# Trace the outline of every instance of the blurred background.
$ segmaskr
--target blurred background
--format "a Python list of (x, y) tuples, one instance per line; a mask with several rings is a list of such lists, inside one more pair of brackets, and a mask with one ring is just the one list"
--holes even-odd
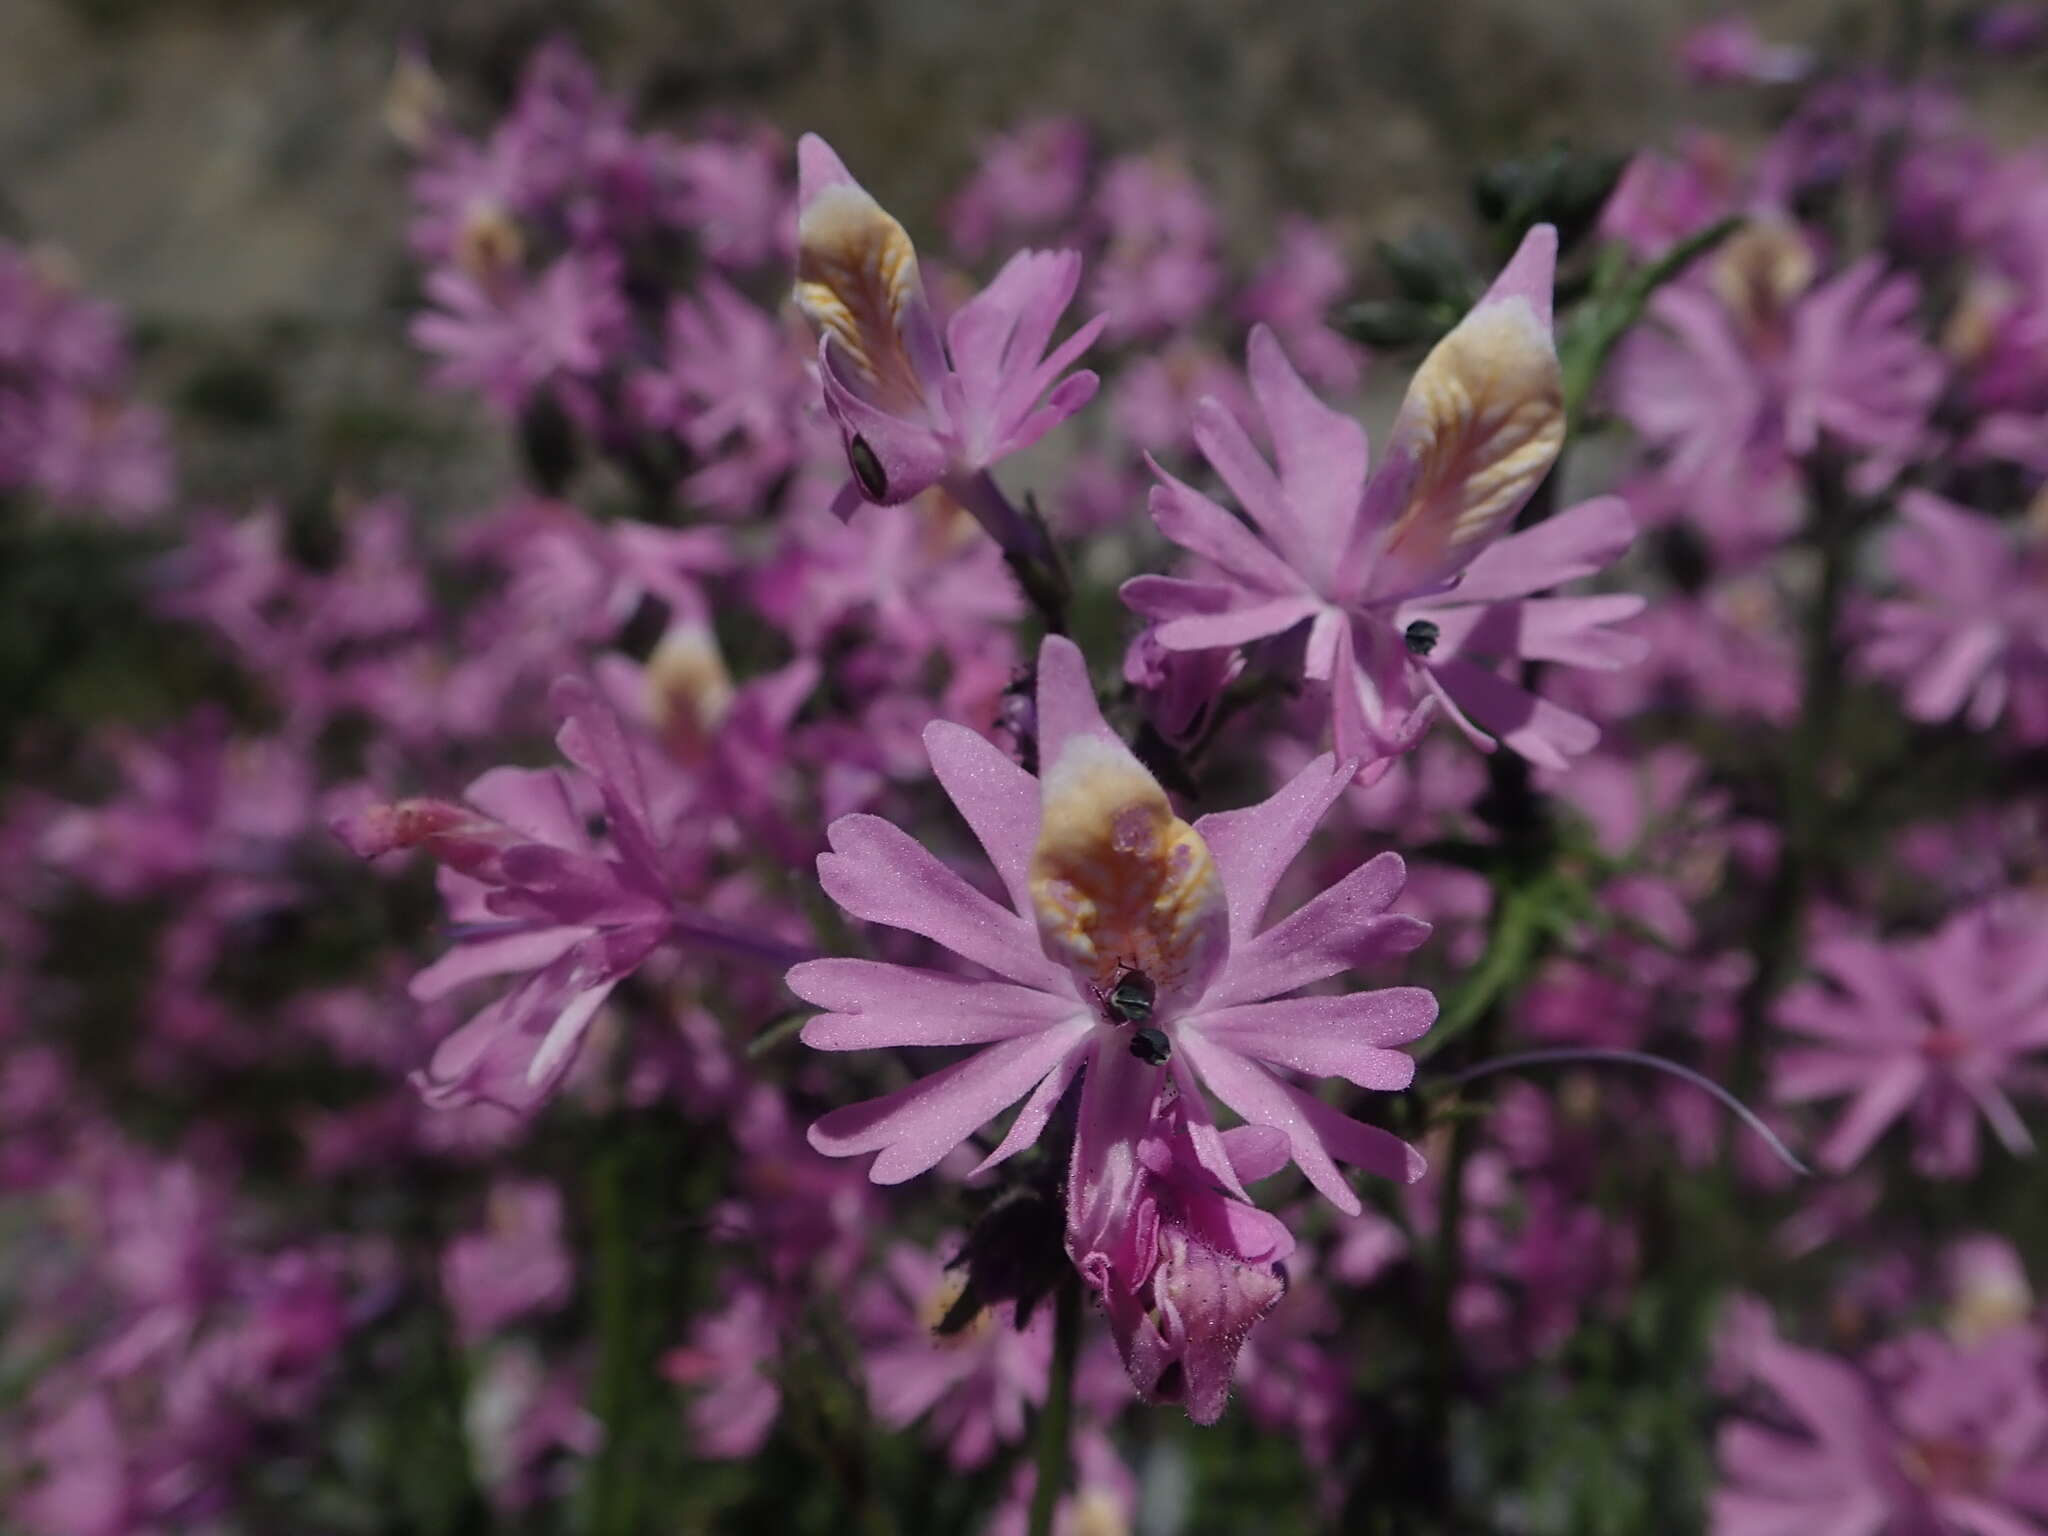
[[(1459, 218), (1477, 168), (1557, 142), (1619, 154), (1668, 139), (1680, 119), (1753, 131), (1754, 113), (1680, 86), (1674, 46), (1691, 27), (1730, 8), (1675, 0), (1307, 0), (1303, 3), (1051, 0), (991, 7), (926, 0), (706, 0), (555, 4), (460, 0), (424, 8), (396, 0), (10, 0), (0, 8), (0, 235), (57, 246), (85, 288), (124, 307), (140, 330), (144, 391), (177, 412), (182, 484), (197, 499), (347, 482), (437, 497), (497, 484), (502, 438), (445, 395), (428, 393), (403, 332), (416, 274), (403, 259), (406, 159), (387, 128), (393, 61), (403, 40), (423, 45), (449, 91), (457, 122), (482, 123), (503, 109), (536, 42), (572, 37), (646, 127), (684, 126), (721, 107), (829, 137), (853, 164), (887, 168), (888, 203), (914, 232), (933, 232), (939, 202), (964, 179), (985, 139), (1027, 117), (1071, 113), (1092, 128), (1103, 151), (1174, 148), (1221, 207), (1233, 265), (1248, 265), (1265, 243), (1259, 217), (1289, 207), (1324, 220), (1367, 273), (1372, 240)], [(1887, 34), (1893, 6), (1789, 0), (1738, 8), (1768, 34), (1864, 52)], [(2048, 119), (2048, 100), (2030, 72), (2003, 70), (1976, 82), (1971, 101), (1989, 130), (2017, 139)]]

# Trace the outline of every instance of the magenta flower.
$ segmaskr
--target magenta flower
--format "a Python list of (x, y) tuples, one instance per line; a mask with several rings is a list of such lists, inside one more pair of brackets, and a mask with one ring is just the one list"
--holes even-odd
[(741, 1459), (754, 1455), (766, 1441), (781, 1410), (781, 1392), (773, 1368), (781, 1353), (780, 1332), (770, 1298), (760, 1287), (746, 1282), (734, 1288), (725, 1309), (696, 1319), (686, 1344), (668, 1353), (661, 1362), (662, 1375), (681, 1386), (699, 1389), (687, 1412), (697, 1454), (718, 1459)]
[[(616, 986), (667, 943), (700, 946), (753, 957), (786, 955), (789, 946), (708, 915), (689, 904), (699, 850), (679, 837), (670, 817), (656, 814), (633, 744), (617, 716), (580, 680), (564, 679), (553, 693), (563, 724), (556, 743), (583, 777), (556, 770), (494, 769), (469, 787), (468, 806), (414, 799), (344, 818), (334, 830), (362, 858), (422, 846), (443, 865), (443, 889), (461, 926), (462, 943), (413, 979), (413, 996), (429, 1002), (481, 978), (527, 974), (442, 1043), (416, 1080), (430, 1102), (444, 1106), (489, 1101), (523, 1110), (545, 1099), (566, 1074), (598, 1010)], [(587, 831), (587, 810), (602, 808), (606, 830), (603, 842)]]
[(521, 410), (536, 393), (555, 385), (587, 380), (602, 372), (623, 344), (628, 316), (620, 290), (618, 263), (605, 252), (578, 252), (562, 256), (530, 282), (510, 275), (487, 283), (456, 269), (438, 269), (427, 278), (427, 293), (437, 307), (416, 315), (409, 330), (414, 343), (440, 360), (433, 376), (442, 387), (475, 390), (507, 414)]
[(1089, 173), (1090, 149), (1086, 127), (1071, 118), (1049, 117), (1023, 123), (1010, 133), (994, 136), (982, 149), (978, 168), (947, 211), (948, 230), (956, 246), (969, 257), (981, 257), (1001, 240), (1047, 235), (1068, 222), (1079, 211)]
[(930, 1414), (933, 1435), (946, 1444), (952, 1466), (966, 1470), (986, 1464), (1000, 1445), (1023, 1439), (1031, 1407), (1045, 1400), (1052, 1343), (1048, 1316), (1042, 1311), (1027, 1330), (1018, 1331), (1009, 1302), (985, 1308), (954, 1333), (936, 1331), (965, 1289), (965, 1269), (947, 1269), (936, 1252), (896, 1244), (883, 1258), (884, 1272), (859, 1297), (857, 1317), (863, 1336), (869, 1399), (878, 1418), (892, 1429), (902, 1429)]
[(842, 436), (853, 478), (834, 505), (845, 516), (863, 502), (897, 505), (939, 484), (971, 511), (1005, 549), (1034, 549), (1039, 541), (984, 473), (992, 464), (1031, 445), (1086, 404), (1098, 386), (1092, 371), (1066, 372), (1101, 332), (1102, 318), (1089, 321), (1048, 354), (1053, 329), (1077, 291), (1082, 263), (1078, 253), (1022, 251), (1012, 257), (987, 287), (953, 314), (942, 337), (924, 293), (917, 255), (905, 230), (854, 179), (823, 139), (808, 134), (799, 142), (800, 218), (796, 302), (819, 332), (819, 363), (826, 407)]
[(1781, 1023), (1815, 1043), (1782, 1049), (1775, 1075), (1775, 1097), (1790, 1102), (1854, 1095), (1820, 1154), (1822, 1164), (1839, 1172), (1856, 1164), (1894, 1120), (1910, 1112), (1916, 1129), (1917, 1162), (1925, 1173), (1953, 1176), (1972, 1171), (1977, 1161), (1977, 1121), (1980, 1116), (2015, 1155), (2031, 1151), (2032, 1141), (2006, 1090), (2023, 1079), (2025, 1058), (2048, 1046), (2048, 931), (2037, 908), (1977, 908), (1958, 914), (1927, 938), (1883, 944), (1847, 934), (1819, 945), (1813, 963), (1828, 983), (1808, 982), (1787, 995), (1778, 1010)]
[(1860, 659), (1871, 671), (1902, 680), (1907, 713), (1919, 720), (1938, 721), (1961, 715), (1976, 729), (1987, 729), (2009, 714), (2028, 741), (2048, 737), (2048, 588), (2040, 555), (2019, 545), (2006, 525), (1916, 489), (1901, 498), (1901, 522), (1889, 539), (1889, 562), (1905, 593), (1874, 605)]
[(1387, 459), (1370, 477), (1364, 429), (1314, 398), (1264, 326), (1250, 333), (1251, 382), (1278, 456), (1276, 475), (1237, 419), (1209, 400), (1197, 410), (1196, 441), (1257, 528), (1256, 535), (1212, 499), (1160, 469), (1150, 508), (1162, 532), (1215, 568), (1201, 579), (1141, 575), (1123, 586), (1124, 601), (1157, 624), (1157, 641), (1171, 651), (1235, 647), (1306, 627), (1305, 674), (1329, 687), (1336, 755), (1356, 760), (1369, 780), (1414, 744), (1439, 707), (1484, 751), (1499, 741), (1541, 765), (1558, 767), (1599, 740), (1593, 723), (1527, 692), (1488, 664), (1517, 658), (1611, 669), (1638, 659), (1640, 643), (1609, 628), (1642, 608), (1637, 596), (1539, 597), (1547, 588), (1597, 572), (1625, 550), (1633, 532), (1625, 506), (1611, 497), (1584, 503), (1534, 529), (1502, 537), (1555, 460), (1565, 434), (1561, 385), (1550, 325), (1555, 233), (1546, 225), (1533, 232), (1481, 302), (1423, 361), (1397, 418)]
[(1737, 555), (1774, 542), (1795, 526), (1801, 512), (1795, 464), (1827, 441), (1859, 456), (1854, 476), (1866, 490), (1883, 485), (1925, 442), (1928, 417), (1944, 382), (1942, 362), (1922, 338), (1916, 322), (1917, 284), (1871, 256), (1816, 284), (1814, 251), (1803, 233), (1781, 218), (1764, 214), (1713, 255), (1703, 281), (1667, 286), (1650, 304), (1649, 323), (1633, 333), (1617, 354), (1609, 391), (1618, 410), (1661, 459), (1660, 474), (1715, 544)]
[[(1099, 1294), (1134, 1387), (1147, 1401), (1183, 1401), (1196, 1423), (1211, 1424), (1222, 1414), (1237, 1358), (1253, 1326), (1280, 1301), (1288, 1286), (1282, 1266), (1295, 1244), (1283, 1222), (1219, 1186), (1191, 1136), (1187, 1101), (1176, 1092), (1154, 1096), (1150, 1122), (1134, 1140), (1126, 1117), (1132, 1101), (1101, 1093), (1077, 1135), (1069, 1178), (1067, 1249), (1081, 1275)], [(1221, 1133), (1220, 1149), (1235, 1181), (1250, 1183), (1280, 1170), (1290, 1155), (1286, 1133), (1270, 1125), (1243, 1125)], [(1145, 1069), (1102, 1060), (1090, 1069), (1111, 1076), (1140, 1077)]]
[(448, 1244), (442, 1255), (442, 1282), (461, 1337), (472, 1344), (485, 1338), (521, 1316), (560, 1307), (568, 1298), (574, 1275), (572, 1259), (562, 1240), (562, 1201), (555, 1186), (541, 1182), (502, 1182), (490, 1192), (486, 1230), (460, 1234)]
[[(836, 820), (818, 867), (826, 892), (852, 916), (919, 934), (991, 975), (976, 977), (858, 958), (805, 961), (788, 974), (792, 991), (825, 1012), (805, 1025), (804, 1041), (821, 1050), (971, 1045), (983, 1048), (887, 1097), (830, 1112), (810, 1129), (811, 1144), (830, 1156), (877, 1154), (870, 1177), (888, 1185), (927, 1171), (1007, 1106), (1026, 1100), (1005, 1138), (980, 1163), (987, 1170), (1035, 1142), (1076, 1075), (1084, 1075), (1079, 1121), (1088, 1147), (1119, 1147), (1127, 1182), (1162, 1086), (1179, 1089), (1202, 1168), (1233, 1197), (1246, 1196), (1199, 1090), (1204, 1083), (1238, 1116), (1283, 1132), (1291, 1156), (1319, 1191), (1348, 1214), (1362, 1207), (1336, 1166), (1338, 1159), (1405, 1181), (1420, 1174), (1420, 1155), (1389, 1133), (1351, 1120), (1278, 1074), (1343, 1077), (1364, 1088), (1397, 1092), (1412, 1080), (1413, 1061), (1392, 1048), (1421, 1036), (1436, 1015), (1433, 996), (1412, 986), (1336, 996), (1287, 997), (1305, 985), (1412, 950), (1427, 927), (1386, 910), (1402, 887), (1402, 861), (1384, 853), (1275, 926), (1260, 926), (1273, 889), (1351, 773), (1322, 756), (1266, 803), (1187, 824), (1176, 816), (1160, 786), (1102, 721), (1079, 649), (1049, 636), (1040, 651), (1036, 716), (1043, 776), (1036, 781), (975, 733), (943, 722), (924, 732), (935, 772), (1001, 874), (1010, 907), (989, 900), (896, 828), (870, 815)], [(1145, 1043), (1104, 1002), (1121, 977), (1143, 975), (1155, 992)], [(1148, 1043), (1158, 1067), (1133, 1056)]]
[(1953, 1532), (1977, 1536), (2035, 1536), (2048, 1518), (2048, 1403), (2033, 1370), (2035, 1350), (1997, 1345), (1974, 1351), (1954, 1351), (1933, 1338), (1914, 1339), (1903, 1371), (1860, 1371), (1842, 1360), (1767, 1338), (1745, 1351), (1753, 1375), (1782, 1405), (1798, 1433), (1743, 1419), (1723, 1427), (1719, 1443), (1724, 1485), (1712, 1498), (1713, 1536), (1785, 1536), (1802, 1531), (1842, 1536)]

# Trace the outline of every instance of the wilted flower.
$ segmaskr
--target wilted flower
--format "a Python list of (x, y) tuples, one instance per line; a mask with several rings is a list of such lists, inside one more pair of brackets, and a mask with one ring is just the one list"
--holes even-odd
[(1259, 531), (1255, 534), (1210, 498), (1160, 469), (1150, 508), (1163, 533), (1217, 569), (1214, 578), (1136, 577), (1122, 588), (1126, 603), (1158, 624), (1157, 642), (1174, 651), (1238, 646), (1306, 627), (1305, 673), (1330, 688), (1335, 749), (1371, 779), (1416, 742), (1439, 706), (1485, 751), (1498, 740), (1535, 762), (1554, 767), (1595, 745), (1595, 724), (1529, 693), (1487, 663), (1517, 658), (1606, 668), (1636, 660), (1640, 643), (1607, 627), (1642, 608), (1636, 596), (1538, 597), (1547, 588), (1597, 572), (1624, 551), (1634, 532), (1624, 505), (1608, 497), (1585, 503), (1519, 535), (1506, 532), (1555, 461), (1564, 437), (1564, 411), (1550, 316), (1556, 232), (1535, 229), (1480, 303), (1423, 361), (1397, 418), (1385, 462), (1368, 479), (1364, 429), (1314, 398), (1265, 327), (1254, 328), (1249, 347), (1252, 385), (1277, 451), (1277, 476), (1236, 419), (1212, 401), (1197, 409), (1196, 441)]

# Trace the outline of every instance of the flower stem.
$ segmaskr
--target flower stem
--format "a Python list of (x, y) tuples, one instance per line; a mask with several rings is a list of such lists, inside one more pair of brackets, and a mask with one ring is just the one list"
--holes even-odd
[(637, 1489), (633, 1466), (638, 1377), (646, 1365), (635, 1330), (633, 1256), (627, 1207), (627, 1147), (615, 1136), (600, 1154), (591, 1175), (589, 1189), (596, 1244), (595, 1298), (599, 1339), (598, 1377), (595, 1386), (595, 1408), (604, 1428), (604, 1444), (590, 1472), (587, 1531), (593, 1536), (622, 1536), (637, 1529)]
[(1036, 1481), (1030, 1511), (1029, 1536), (1050, 1536), (1058, 1502), (1068, 1480), (1075, 1372), (1081, 1332), (1083, 1297), (1078, 1275), (1069, 1272), (1056, 1287), (1053, 1351), (1047, 1398), (1037, 1422)]

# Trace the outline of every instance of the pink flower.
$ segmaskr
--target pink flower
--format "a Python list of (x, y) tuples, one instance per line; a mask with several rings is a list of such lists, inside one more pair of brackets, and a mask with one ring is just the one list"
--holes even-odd
[[(707, 915), (686, 902), (696, 854), (651, 800), (635, 747), (617, 716), (580, 680), (564, 679), (553, 693), (563, 724), (556, 743), (583, 777), (556, 770), (494, 769), (469, 787), (469, 807), (425, 799), (377, 807), (336, 823), (335, 832), (362, 858), (423, 846), (444, 866), (443, 888), (466, 928), (462, 944), (413, 979), (413, 996), (428, 1002), (480, 978), (528, 973), (441, 1044), (417, 1081), (429, 1101), (442, 1106), (491, 1101), (524, 1110), (546, 1098), (567, 1073), (596, 1014), (615, 987), (665, 944), (698, 945), (753, 956), (787, 953), (787, 945)], [(586, 829), (586, 807), (594, 802), (604, 813), (608, 841), (599, 844)]]
[(1814, 254), (1806, 235), (1782, 219), (1762, 214), (1712, 255), (1702, 281), (1666, 286), (1651, 303), (1648, 323), (1635, 331), (1617, 354), (1609, 389), (1618, 410), (1662, 460), (1658, 476), (1676, 493), (1706, 536), (1725, 552), (1742, 555), (1784, 537), (1800, 517), (1796, 464), (1827, 440), (1860, 456), (1855, 480), (1867, 490), (1887, 483), (1924, 441), (1929, 413), (1944, 383), (1941, 361), (1921, 336), (1914, 319), (1919, 290), (1911, 276), (1889, 272), (1871, 256), (1816, 284)]
[(2048, 1045), (2048, 930), (2037, 907), (2018, 905), (2009, 909), (1982, 906), (1960, 913), (1927, 938), (1882, 944), (1846, 933), (1826, 940), (1815, 950), (1814, 965), (1828, 983), (1810, 982), (1787, 994), (1778, 1011), (1781, 1024), (1816, 1043), (1782, 1049), (1773, 1082), (1777, 1099), (1791, 1102), (1854, 1095), (1820, 1154), (1821, 1163), (1838, 1172), (1856, 1164), (1888, 1126), (1910, 1110), (1916, 1128), (1918, 1165), (1927, 1173), (1956, 1176), (1976, 1167), (1979, 1115), (2015, 1155), (2031, 1151), (2032, 1142), (2006, 1090), (2021, 1078), (2026, 1057)]
[(568, 1299), (574, 1268), (561, 1236), (561, 1198), (551, 1184), (504, 1182), (490, 1192), (487, 1230), (462, 1234), (450, 1242), (442, 1255), (442, 1279), (461, 1336), (471, 1344), (482, 1339), (523, 1315), (559, 1307)]
[(857, 1319), (864, 1337), (869, 1399), (879, 1419), (898, 1431), (929, 1414), (934, 1437), (946, 1442), (952, 1466), (965, 1470), (986, 1464), (999, 1445), (1023, 1439), (1030, 1407), (1043, 1401), (1047, 1388), (1051, 1340), (1048, 1316), (1042, 1309), (1027, 1330), (1017, 1329), (1009, 1302), (985, 1308), (951, 1334), (938, 1331), (965, 1287), (966, 1271), (946, 1268), (936, 1253), (898, 1244), (883, 1257), (884, 1276), (869, 1285), (857, 1303)]
[(2039, 1345), (2015, 1352), (2001, 1345), (1973, 1352), (1955, 1351), (1929, 1338), (1917, 1339), (1901, 1370), (1860, 1371), (1838, 1359), (1767, 1338), (1746, 1350), (1750, 1372), (1777, 1399), (1793, 1432), (1745, 1419), (1724, 1426), (1719, 1441), (1724, 1486), (1712, 1498), (1713, 1536), (1778, 1536), (1811, 1531), (1836, 1536), (1871, 1536), (1938, 1531), (1983, 1536), (2030, 1536), (2048, 1516), (2048, 1407), (2037, 1379)]
[(1074, 119), (1052, 117), (1026, 122), (1007, 134), (995, 136), (982, 148), (979, 165), (948, 211), (947, 224), (953, 241), (966, 256), (978, 258), (998, 243), (1026, 236), (1044, 236), (1060, 228), (1078, 212), (1087, 182), (1090, 154), (1086, 129)]
[(735, 1289), (725, 1310), (698, 1318), (686, 1345), (670, 1352), (662, 1361), (662, 1374), (679, 1385), (703, 1389), (687, 1410), (695, 1449), (699, 1455), (723, 1459), (751, 1457), (764, 1444), (779, 1413), (782, 1398), (773, 1368), (781, 1353), (780, 1335), (767, 1294), (754, 1285), (743, 1285)]
[(616, 261), (604, 253), (571, 252), (555, 261), (531, 283), (510, 276), (487, 283), (454, 269), (435, 270), (427, 280), (427, 293), (437, 307), (420, 313), (410, 325), (413, 342), (440, 360), (433, 377), (443, 388), (476, 390), (506, 413), (519, 412), (538, 391), (564, 381), (587, 380), (602, 372), (623, 341), (627, 317)]
[(1102, 319), (1091, 320), (1048, 354), (1053, 328), (1079, 287), (1081, 260), (1077, 253), (1018, 252), (983, 291), (954, 312), (942, 337), (924, 293), (917, 255), (905, 230), (858, 184), (823, 139), (807, 134), (799, 143), (800, 217), (796, 302), (819, 332), (819, 363), (826, 408), (841, 432), (853, 477), (835, 505), (845, 515), (863, 502), (899, 504), (940, 483), (978, 517), (1005, 549), (1026, 548), (1033, 538), (984, 473), (993, 463), (1030, 446), (1092, 399), (1098, 383), (1092, 371), (1066, 372), (1101, 332)]
[[(1079, 1117), (1089, 1146), (1119, 1147), (1127, 1182), (1158, 1091), (1170, 1081), (1181, 1092), (1201, 1167), (1233, 1197), (1247, 1198), (1199, 1091), (1204, 1082), (1243, 1119), (1282, 1130), (1291, 1156), (1318, 1189), (1348, 1214), (1361, 1206), (1335, 1165), (1338, 1158), (1402, 1180), (1418, 1176), (1420, 1156), (1394, 1136), (1352, 1120), (1275, 1074), (1292, 1070), (1390, 1092), (1410, 1083), (1414, 1064), (1393, 1048), (1420, 1036), (1435, 1016), (1435, 1000), (1419, 987), (1290, 999), (1306, 985), (1413, 949), (1427, 928), (1386, 910), (1401, 888), (1403, 865), (1391, 853), (1370, 861), (1286, 920), (1262, 929), (1262, 915), (1280, 877), (1350, 777), (1349, 768), (1320, 757), (1268, 802), (1188, 824), (1177, 817), (1157, 783), (1102, 721), (1079, 650), (1054, 636), (1041, 647), (1036, 717), (1043, 776), (1036, 781), (972, 731), (937, 723), (924, 732), (935, 772), (1001, 874), (1010, 906), (990, 901), (896, 828), (872, 816), (841, 817), (818, 864), (825, 891), (853, 917), (915, 932), (992, 975), (980, 977), (860, 959), (810, 960), (789, 972), (791, 990), (825, 1011), (805, 1025), (804, 1040), (823, 1051), (974, 1044), (980, 1050), (886, 1097), (829, 1113), (811, 1128), (811, 1144), (831, 1156), (877, 1153), (870, 1177), (895, 1184), (928, 1170), (1010, 1104), (1027, 1099), (1006, 1137), (979, 1165), (987, 1170), (1035, 1142), (1076, 1076), (1085, 1074)], [(1106, 1002), (1118, 981), (1137, 975), (1154, 994), (1143, 1036)]]
[(1314, 398), (1264, 326), (1251, 332), (1249, 362), (1253, 389), (1276, 448), (1278, 472), (1268, 466), (1237, 419), (1209, 400), (1198, 408), (1195, 439), (1257, 528), (1256, 534), (1210, 498), (1158, 468), (1150, 509), (1162, 532), (1215, 568), (1210, 578), (1137, 577), (1122, 588), (1126, 603), (1158, 624), (1157, 641), (1170, 650), (1208, 650), (1268, 639), (1306, 627), (1305, 675), (1329, 688), (1336, 751), (1373, 778), (1416, 741), (1440, 707), (1485, 751), (1498, 739), (1531, 760), (1554, 768), (1596, 744), (1598, 727), (1503, 678), (1489, 662), (1518, 658), (1611, 669), (1639, 658), (1640, 643), (1607, 627), (1643, 607), (1636, 596), (1538, 597), (1546, 588), (1597, 572), (1625, 550), (1633, 531), (1624, 505), (1610, 497), (1582, 504), (1529, 531), (1502, 537), (1552, 466), (1564, 437), (1564, 411), (1549, 308), (1556, 235), (1547, 225), (1534, 231), (1476, 308), (1422, 363), (1400, 412), (1385, 461), (1369, 478), (1364, 429)]
[(1916, 489), (1902, 497), (1901, 522), (1889, 538), (1889, 562), (1905, 593), (1874, 606), (1860, 660), (1872, 671), (1904, 682), (1906, 711), (1917, 720), (1940, 721), (1961, 714), (1974, 729), (1989, 729), (2010, 711), (2024, 740), (2048, 739), (2048, 584), (2042, 580), (2048, 561), (2018, 543), (2005, 525)]

